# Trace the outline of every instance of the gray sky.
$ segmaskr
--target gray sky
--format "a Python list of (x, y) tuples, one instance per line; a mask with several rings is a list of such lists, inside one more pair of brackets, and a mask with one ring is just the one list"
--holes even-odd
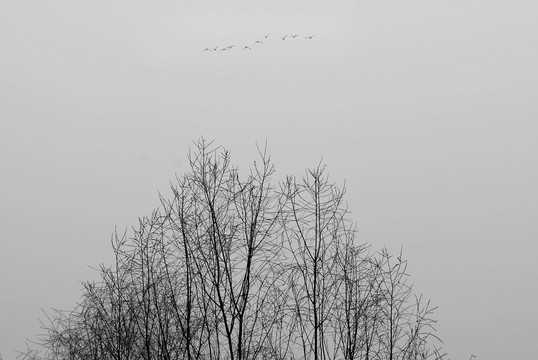
[[(158, 191), (169, 195), (169, 181), (186, 169), (186, 151), (201, 134), (229, 148), (236, 163), (245, 170), (256, 155), (256, 144), (266, 140), (280, 178), (289, 173), (299, 175), (323, 158), (334, 181), (348, 183), (347, 201), (359, 228), (359, 239), (377, 248), (404, 249), (416, 288), (438, 305), (439, 333), (452, 359), (468, 359), (472, 352), (480, 359), (532, 359), (538, 332), (538, 83), (538, 3), (534, 1), (263, 1), (74, 1), (70, 0), (28, 1), (3, 0), (0, 6), (0, 168), (0, 352), (6, 360), (16, 358), (13, 350), (24, 349), (25, 340), (39, 333), (40, 308), (70, 309), (80, 294), (80, 281), (96, 277), (88, 266), (111, 261), (109, 238), (116, 225), (121, 229), (132, 225), (158, 205)], [(205, 47), (236, 45), (227, 52), (201, 52)], [(248, 52), (240, 49), (258, 40), (265, 41)], [(300, 38), (281, 40), (276, 35), (301, 34)]]

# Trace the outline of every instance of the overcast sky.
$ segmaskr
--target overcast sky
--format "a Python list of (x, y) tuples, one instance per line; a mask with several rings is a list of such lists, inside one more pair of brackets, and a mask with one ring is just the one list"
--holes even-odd
[[(186, 170), (186, 152), (201, 135), (231, 149), (234, 162), (246, 171), (256, 156), (256, 144), (266, 140), (279, 177), (299, 175), (323, 159), (333, 180), (348, 187), (347, 202), (359, 229), (359, 241), (397, 251), (402, 245), (416, 289), (438, 306), (438, 331), (451, 358), (465, 360), (473, 353), (483, 360), (530, 359), (536, 356), (538, 322), (538, 1), (318, 1), (209, 1), (2, 0), (0, 8), (0, 350), (4, 360), (14, 359), (27, 340), (39, 333), (40, 308), (70, 309), (80, 295), (80, 281), (95, 278), (96, 272), (88, 267), (111, 262), (110, 236), (114, 230), (128, 228), (158, 205), (158, 192), (169, 195), (169, 182)], [(230, 51), (201, 51), (207, 47), (235, 45)], [(298, 38), (279, 39), (286, 34), (299, 34)]]

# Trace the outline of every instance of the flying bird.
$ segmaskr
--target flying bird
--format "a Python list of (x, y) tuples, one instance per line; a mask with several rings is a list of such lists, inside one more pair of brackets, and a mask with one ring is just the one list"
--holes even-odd
[(264, 43), (262, 42), (258, 40), (258, 41), (255, 42), (254, 45), (259, 44), (257, 43), (262, 44)]
[(252, 49), (248, 46), (245, 46), (243, 50), (243, 51), (249, 49), (247, 50), (251, 50)]
[(289, 35), (293, 38), (295, 38), (299, 36), (300, 35)]
[(268, 34), (264, 35), (264, 38), (267, 39), (270, 34), (269, 32)]
[(282, 40), (285, 40), (287, 36), (286, 34), (285, 36), (281, 37)]
[(212, 49), (206, 48), (204, 49), (200, 52), (208, 51), (212, 51)]
[(306, 36), (305, 39), (311, 39), (316, 35), (312, 35), (310, 36)]

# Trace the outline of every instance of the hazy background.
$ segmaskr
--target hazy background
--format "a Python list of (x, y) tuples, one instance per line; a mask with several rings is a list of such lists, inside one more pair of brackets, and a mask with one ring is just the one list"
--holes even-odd
[[(465, 360), (473, 353), (483, 360), (533, 359), (538, 330), (538, 2), (534, 1), (219, 1), (2, 0), (0, 12), (0, 353), (8, 360), (25, 348), (25, 340), (39, 333), (40, 308), (70, 309), (81, 293), (79, 280), (95, 279), (96, 273), (88, 267), (111, 262), (110, 236), (116, 225), (121, 231), (158, 206), (158, 192), (169, 195), (169, 181), (186, 170), (186, 154), (193, 141), (202, 135), (231, 149), (234, 162), (246, 171), (256, 155), (256, 144), (266, 140), (280, 179), (289, 173), (301, 176), (305, 168), (317, 165), (322, 156), (334, 181), (347, 184), (349, 206), (359, 227), (359, 239), (377, 249), (385, 245), (397, 252), (402, 245), (416, 289), (438, 305), (439, 333), (451, 358)], [(232, 52), (201, 52), (205, 47), (236, 44)], [(266, 33), (271, 36), (251, 51), (241, 51)], [(295, 33), (302, 36), (282, 41), (275, 36)]]

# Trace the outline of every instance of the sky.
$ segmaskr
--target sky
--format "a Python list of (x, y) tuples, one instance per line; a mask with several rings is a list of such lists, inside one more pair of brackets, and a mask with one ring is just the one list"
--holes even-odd
[[(170, 182), (187, 170), (187, 151), (201, 135), (231, 150), (233, 162), (246, 172), (257, 154), (256, 145), (266, 141), (279, 178), (291, 174), (299, 176), (322, 161), (334, 182), (346, 185), (350, 218), (357, 223), (358, 239), (377, 249), (403, 250), (415, 288), (437, 306), (438, 332), (451, 359), (528, 359), (533, 358), (538, 331), (538, 26), (538, 1), (362, 1), (299, 1), (65, 0), (2, 0), (0, 7), (0, 352), (4, 360), (13, 359), (39, 332), (44, 309), (71, 309), (81, 293), (80, 281), (96, 279), (95, 266), (112, 262), (111, 233), (129, 228), (159, 205), (158, 194), (169, 195)], [(227, 52), (201, 50), (229, 45), (236, 46)], [(298, 38), (279, 39), (286, 34), (299, 34)]]

